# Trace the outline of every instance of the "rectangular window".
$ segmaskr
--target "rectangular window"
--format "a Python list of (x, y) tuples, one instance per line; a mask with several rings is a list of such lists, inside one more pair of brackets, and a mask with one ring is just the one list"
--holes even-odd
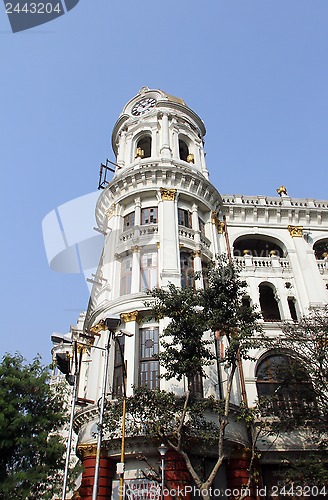
[(203, 219), (198, 218), (199, 226), (200, 233), (201, 237), (205, 237), (205, 223), (201, 220)]
[(203, 396), (203, 389), (202, 378), (201, 374), (197, 373), (192, 376), (193, 377), (188, 378), (188, 383), (189, 389), (192, 395), (197, 399), (201, 399)]
[(158, 354), (159, 348), (159, 332), (158, 327), (149, 327), (147, 328), (143, 328), (139, 330), (140, 338), (140, 347), (139, 380), (139, 385), (144, 386), (150, 389), (154, 389), (159, 388), (159, 361), (153, 358)]
[(152, 207), (148, 208), (145, 208), (141, 210), (141, 223), (142, 225), (149, 224), (156, 224), (158, 221), (158, 211), (157, 207)]
[(157, 252), (145, 252), (141, 254), (141, 285), (142, 289), (152, 289), (158, 285), (158, 278), (157, 280), (158, 272), (158, 256)]
[(123, 295), (131, 293), (132, 270), (132, 255), (128, 255), (123, 258), (122, 257), (121, 266), (121, 295)]
[(125, 337), (118, 337), (115, 341), (114, 367), (113, 378), (113, 388), (112, 393), (113, 397), (119, 397), (123, 395), (123, 380), (124, 372), (123, 367), (124, 359)]
[(189, 211), (182, 209), (178, 208), (178, 224), (184, 226), (188, 228), (190, 228), (192, 227), (191, 214)]
[(134, 226), (135, 224), (135, 212), (132, 212), (124, 216), (124, 221), (123, 230), (129, 229), (129, 228)]
[(187, 252), (180, 252), (180, 260), (181, 282), (181, 287), (184, 288), (189, 287), (193, 287), (194, 285), (194, 263), (193, 258), (191, 254)]

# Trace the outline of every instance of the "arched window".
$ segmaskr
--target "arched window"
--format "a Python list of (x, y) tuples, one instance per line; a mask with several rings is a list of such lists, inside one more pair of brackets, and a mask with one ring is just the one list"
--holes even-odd
[(123, 365), (124, 361), (125, 335), (120, 337), (116, 337), (115, 346), (114, 362), (113, 381), (113, 391), (112, 393), (113, 397), (121, 397), (123, 394), (123, 384), (124, 370)]
[(267, 414), (274, 414), (288, 417), (295, 414), (296, 411), (304, 408), (308, 404), (313, 404), (313, 399), (310, 382), (305, 371), (297, 360), (285, 354), (278, 353), (274, 353), (261, 360), (256, 371), (256, 383), (259, 400), (266, 401), (266, 410)]
[(328, 239), (325, 239), (318, 241), (314, 244), (313, 249), (315, 253), (315, 256), (317, 260), (327, 260), (328, 254)]
[(179, 156), (181, 160), (186, 161), (189, 154), (189, 149), (187, 145), (184, 141), (180, 139), (179, 142)]
[(136, 157), (147, 158), (151, 157), (151, 147), (152, 141), (151, 137), (147, 135), (140, 138), (138, 142), (137, 141)]
[(259, 299), (260, 303), (261, 311), (264, 321), (281, 321), (280, 311), (278, 305), (273, 288), (267, 284), (259, 284)]
[(234, 256), (239, 257), (237, 256), (251, 255), (254, 257), (265, 258), (274, 257), (272, 256), (280, 257), (284, 257), (284, 251), (279, 241), (274, 241), (264, 236), (260, 237), (254, 237), (246, 235), (239, 238), (234, 242), (233, 249)]

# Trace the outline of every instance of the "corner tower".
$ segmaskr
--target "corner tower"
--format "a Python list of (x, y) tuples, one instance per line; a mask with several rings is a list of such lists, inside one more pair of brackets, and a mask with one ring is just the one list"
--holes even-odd
[[(150, 320), (146, 303), (148, 297), (146, 291), (155, 287), (165, 287), (170, 283), (183, 287), (194, 286), (193, 273), (200, 270), (220, 251), (220, 239), (213, 216), (221, 207), (221, 196), (208, 179), (204, 150), (205, 127), (201, 119), (183, 101), (164, 92), (143, 87), (138, 94), (126, 104), (113, 129), (112, 144), (116, 159), (116, 167), (112, 179), (104, 184), (96, 206), (97, 229), (104, 235), (103, 251), (93, 283), (92, 291), (83, 329), (90, 340), (90, 346), (81, 356), (80, 382), (78, 395), (81, 401), (86, 401), (89, 406), (79, 411), (75, 419), (75, 427), (78, 433), (78, 449), (81, 455), (87, 450), (95, 449), (98, 415), (96, 402), (101, 399), (106, 361), (104, 354), (108, 332), (102, 328), (106, 319), (115, 316), (121, 318), (121, 327), (130, 335), (121, 337), (120, 346), (113, 343), (109, 352), (107, 387), (108, 398), (116, 398), (122, 394), (123, 371), (126, 373), (126, 395), (132, 395), (134, 386), (173, 390), (179, 394), (184, 393), (184, 381), (167, 381), (160, 377), (161, 371), (156, 355), (161, 348), (160, 333), (165, 327), (165, 321)], [(216, 394), (218, 375), (197, 381), (197, 390), (202, 395)], [(137, 478), (140, 465), (135, 461), (132, 442), (130, 451), (131, 459), (127, 465), (127, 477)], [(113, 464), (119, 456), (118, 444), (111, 443), (110, 451), (106, 450), (108, 463)], [(157, 449), (148, 451), (156, 457)], [(197, 286), (203, 287), (201, 280), (197, 280)]]

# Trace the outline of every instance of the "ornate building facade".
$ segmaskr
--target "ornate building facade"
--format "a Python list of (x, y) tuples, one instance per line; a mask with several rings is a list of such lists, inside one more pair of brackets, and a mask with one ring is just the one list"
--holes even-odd
[[(103, 250), (94, 280), (88, 309), (71, 332), (72, 339), (88, 345), (80, 349), (79, 360), (78, 408), (75, 414), (74, 427), (78, 437), (77, 452), (85, 467), (79, 492), (81, 499), (92, 499), (100, 399), (102, 394), (105, 365), (105, 349), (109, 334), (103, 323), (109, 318), (120, 317), (120, 326), (128, 335), (120, 338), (120, 347), (113, 341), (109, 352), (106, 396), (114, 399), (122, 393), (122, 380), (124, 369), (120, 355), (121, 348), (125, 362), (127, 395), (132, 394), (134, 385), (173, 390), (179, 395), (185, 391), (184, 381), (167, 381), (159, 376), (162, 370), (155, 356), (161, 348), (159, 336), (166, 323), (151, 321), (147, 318), (146, 290), (156, 286), (165, 287), (170, 283), (183, 287), (191, 285), (193, 273), (200, 270), (218, 254), (228, 254), (241, 265), (241, 275), (247, 283), (246, 302), (260, 306), (264, 331), (271, 335), (280, 333), (282, 320), (296, 320), (308, 312), (311, 306), (325, 305), (328, 300), (327, 246), (328, 242), (328, 202), (306, 199), (292, 199), (283, 186), (277, 189), (277, 197), (221, 195), (209, 180), (204, 151), (205, 126), (201, 119), (180, 99), (159, 91), (145, 87), (126, 104), (113, 129), (112, 145), (116, 158), (115, 171), (111, 181), (103, 183), (96, 207), (97, 230), (104, 235)], [(243, 366), (243, 384), (239, 381), (233, 387), (232, 403), (240, 404), (243, 385), (250, 407), (269, 386), (275, 391), (275, 381), (269, 378), (270, 368), (281, 361), (277, 353), (262, 349), (255, 353), (256, 361), (246, 361)], [(247, 462), (238, 450), (247, 445), (247, 434), (241, 423), (230, 421), (227, 432), (227, 445), (234, 447), (235, 453), (216, 478), (215, 483), (222, 491), (239, 485), (243, 474), (247, 474)], [(117, 498), (116, 462), (120, 462), (120, 440), (101, 450), (98, 498)], [(142, 465), (135, 456), (142, 450), (126, 437), (125, 482), (136, 485), (142, 478)], [(285, 443), (278, 439), (262, 457), (260, 467), (263, 485), (271, 484), (274, 466)], [(217, 388), (222, 376), (214, 371), (222, 369), (216, 365), (208, 369), (208, 377), (201, 381), (201, 391), (204, 396), (218, 397), (224, 387)], [(174, 471), (175, 481), (185, 476), (184, 465), (179, 457), (167, 454), (166, 468)], [(301, 439), (289, 439), (288, 450), (297, 454), (308, 446)], [(154, 464), (160, 460), (156, 444), (143, 451)], [(58, 342), (52, 353), (65, 352), (66, 346)], [(201, 279), (195, 285), (203, 287)]]

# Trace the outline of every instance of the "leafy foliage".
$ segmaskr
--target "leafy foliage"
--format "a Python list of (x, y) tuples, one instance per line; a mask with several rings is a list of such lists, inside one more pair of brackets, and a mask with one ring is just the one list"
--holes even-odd
[(289, 355), (290, 361), (279, 375), (281, 382), (281, 390), (286, 389), (297, 403), (289, 416), (284, 413), (277, 424), (282, 430), (289, 424), (289, 429), (299, 426), (304, 426), (312, 430), (313, 435), (320, 447), (328, 449), (328, 408), (327, 404), (328, 392), (328, 306), (321, 308), (313, 308), (308, 316), (303, 317), (300, 321), (293, 323), (286, 323), (283, 328), (283, 337), (273, 341), (272, 346)]
[[(226, 350), (225, 359), (220, 361), (233, 365), (236, 361), (237, 354), (244, 358), (249, 358), (249, 349), (258, 345), (260, 341), (253, 333), (262, 331), (257, 321), (260, 317), (255, 308), (243, 305), (242, 299), (245, 294), (246, 284), (240, 280), (237, 269), (234, 264), (228, 263), (225, 256), (220, 256), (202, 275), (206, 284), (205, 289), (180, 288), (170, 283), (167, 289), (156, 288), (148, 292), (154, 300), (147, 303), (151, 308), (151, 315), (157, 319), (168, 317), (171, 321), (162, 333), (161, 342), (163, 349), (158, 356), (161, 364), (166, 370), (165, 379), (175, 378), (179, 380), (184, 376), (190, 379), (197, 374), (205, 375), (204, 367), (211, 364), (215, 356), (213, 350), (213, 340), (207, 340), (204, 336), (205, 331), (218, 332), (229, 337), (229, 344)], [(200, 279), (201, 275), (196, 273), (195, 280)]]
[[(223, 414), (222, 403), (211, 397), (200, 401), (189, 396), (177, 397), (174, 393), (157, 389), (151, 390), (144, 387), (134, 387), (134, 395), (126, 398), (126, 431), (128, 435), (142, 437), (146, 440), (154, 440), (169, 439), (174, 446), (186, 449), (190, 448), (196, 440), (204, 449), (217, 443), (220, 432), (219, 422), (218, 418), (208, 421), (205, 417), (207, 411), (217, 416)], [(105, 426), (111, 437), (119, 437), (117, 433), (120, 426), (122, 411), (122, 398), (109, 403), (106, 407)]]
[(35, 358), (31, 364), (25, 364), (23, 357), (18, 354), (13, 355), (7, 354), (3, 358), (0, 365), (0, 500), (14, 499), (18, 500), (29, 499), (43, 499), (52, 498), (58, 485), (59, 475), (58, 470), (63, 470), (64, 466), (63, 460), (64, 446), (56, 432), (65, 423), (62, 411), (62, 399), (59, 394), (55, 394), (49, 384), (49, 369), (41, 365), (40, 358)]
[[(242, 299), (245, 293), (245, 284), (238, 278), (238, 269), (222, 255), (204, 273), (195, 275), (196, 280), (202, 277), (205, 283), (205, 288), (180, 288), (170, 284), (166, 289), (156, 288), (148, 292), (151, 298), (147, 303), (150, 315), (158, 320), (165, 318), (168, 322), (161, 335), (161, 348), (158, 358), (166, 379), (181, 379), (185, 376), (190, 384), (183, 398), (172, 393), (159, 390), (149, 390), (144, 387), (134, 389), (134, 395), (126, 399), (127, 419), (126, 434), (159, 444), (162, 440), (173, 450), (181, 454), (196, 485), (204, 492), (210, 487), (219, 469), (226, 458), (224, 446), (225, 431), (230, 421), (239, 418), (237, 407), (232, 415), (231, 391), (239, 360), (249, 358), (249, 348), (258, 346), (261, 341), (260, 327), (257, 321), (259, 315), (253, 308), (244, 305)], [(213, 397), (196, 398), (191, 389), (195, 375), (206, 377), (205, 367), (211, 365), (215, 358), (215, 334), (227, 338), (225, 353), (218, 361), (224, 364), (227, 378), (224, 396), (220, 401)], [(105, 428), (111, 438), (119, 437), (122, 400), (108, 402)], [(217, 453), (217, 460), (207, 477), (203, 476), (194, 461), (196, 455), (207, 454), (209, 449)], [(245, 412), (244, 407), (239, 416), (242, 420)], [(203, 498), (209, 499), (205, 492)]]

